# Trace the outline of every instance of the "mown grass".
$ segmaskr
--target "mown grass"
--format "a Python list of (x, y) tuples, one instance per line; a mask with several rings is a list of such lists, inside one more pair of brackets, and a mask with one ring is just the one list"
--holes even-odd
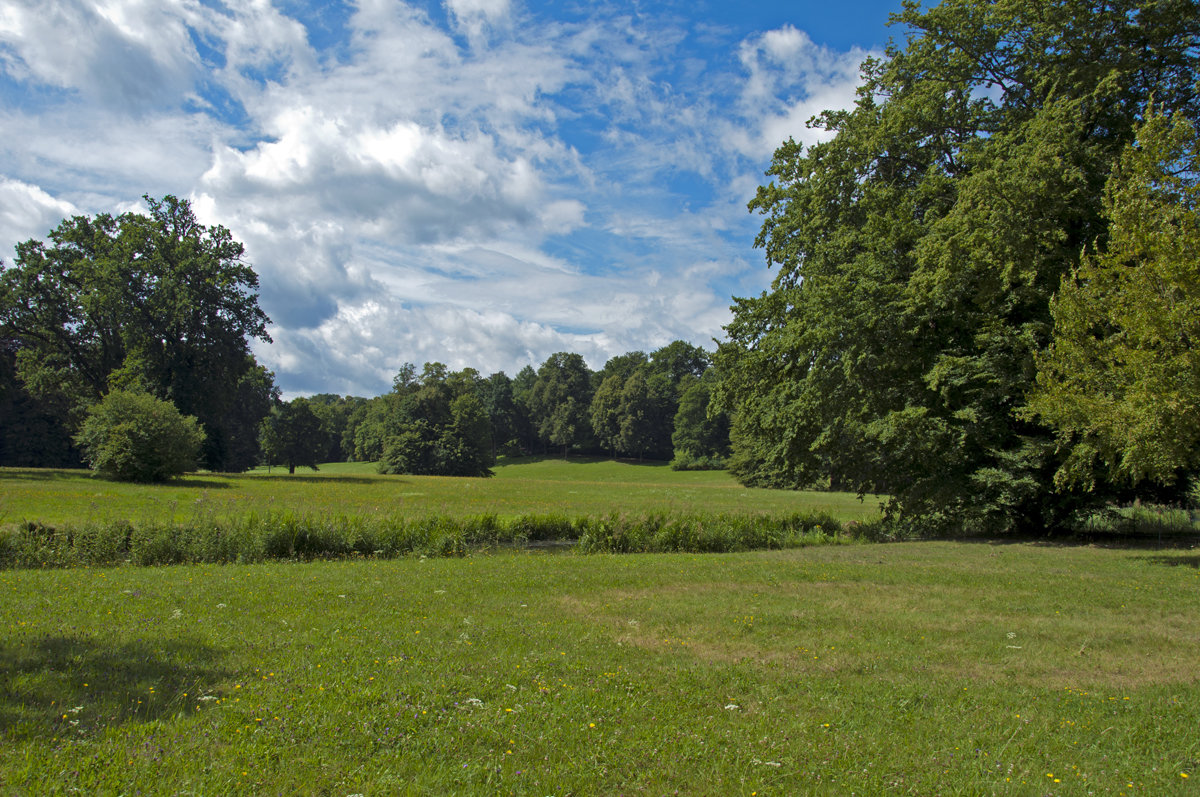
[(642, 464), (582, 458), (560, 459), (527, 458), (500, 463), (493, 479), (379, 475), (370, 463), (338, 463), (290, 475), (279, 469), (236, 475), (198, 473), (164, 485), (123, 484), (92, 477), (88, 471), (20, 469), (0, 469), (0, 523), (36, 521), (53, 525), (91, 521), (186, 521), (198, 515), (232, 517), (283, 511), (299, 515), (384, 515), (462, 517), (490, 514), (505, 518), (527, 515), (601, 516), (616, 512), (634, 514), (735, 514), (776, 515), (800, 512), (828, 512), (842, 520), (866, 520), (879, 514), (878, 502), (845, 493), (793, 492), (744, 488), (723, 472), (675, 472), (662, 463)]
[(473, 558), (0, 572), (0, 790), (6, 793), (397, 794), (971, 794), (1184, 794), (1200, 774), (1200, 559), (1195, 552), (933, 542), (714, 555), (558, 556), (518, 553)]

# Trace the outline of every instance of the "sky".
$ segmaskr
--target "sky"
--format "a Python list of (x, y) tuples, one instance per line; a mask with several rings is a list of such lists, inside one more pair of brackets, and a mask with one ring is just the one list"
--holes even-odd
[(594, 370), (612, 356), (683, 340), (712, 350), (729, 320), (732, 297), (759, 294), (773, 275), (753, 241), (762, 219), (746, 210), (780, 142), (821, 140), (805, 122), (818, 111), (852, 105), (861, 62), (904, 34), (886, 22), (901, 0), (759, 2), (722, 0), (575, 2), (507, 0), (361, 0), (352, 3), (282, 0), (6, 0), (0, 7), (0, 259), (11, 264), (16, 242), (40, 238), (68, 216), (146, 210), (142, 195), (187, 197), (202, 223), (227, 226), (260, 277), (260, 304), (272, 320), (270, 344), (255, 341), (253, 351), (288, 397), (322, 392), (370, 396), (386, 392), (401, 364), (431, 362), (511, 375), (560, 351), (579, 352)]

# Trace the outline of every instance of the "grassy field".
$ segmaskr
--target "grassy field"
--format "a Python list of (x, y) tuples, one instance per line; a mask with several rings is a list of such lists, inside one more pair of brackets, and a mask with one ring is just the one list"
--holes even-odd
[(501, 463), (491, 479), (379, 475), (370, 463), (339, 463), (322, 466), (318, 472), (303, 469), (292, 476), (277, 468), (238, 475), (198, 474), (164, 485), (125, 484), (93, 478), (88, 471), (0, 469), (0, 524), (32, 520), (53, 524), (94, 520), (183, 521), (198, 515), (224, 516), (284, 510), (296, 513), (362, 515), (381, 514), (464, 516), (488, 513), (503, 517), (527, 514), (601, 515), (619, 511), (640, 514), (664, 512), (751, 514), (781, 514), (799, 511), (827, 511), (843, 520), (862, 520), (879, 514), (879, 501), (846, 493), (792, 492), (744, 488), (724, 472), (675, 472), (663, 463), (642, 464), (585, 458), (559, 459), (527, 458)]
[(0, 791), (4, 793), (385, 794), (980, 794), (1187, 794), (1200, 776), (1200, 557), (1193, 551), (931, 542), (714, 555), (573, 556), (522, 553), (447, 559), (0, 572)]

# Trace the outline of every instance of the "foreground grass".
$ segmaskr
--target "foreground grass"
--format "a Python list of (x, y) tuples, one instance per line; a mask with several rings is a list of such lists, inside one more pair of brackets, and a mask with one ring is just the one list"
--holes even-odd
[(535, 514), (594, 516), (620, 512), (643, 515), (652, 513), (781, 515), (801, 511), (830, 513), (842, 520), (863, 520), (878, 515), (878, 501), (844, 493), (794, 492), (744, 488), (724, 472), (674, 472), (663, 463), (641, 464), (581, 458), (568, 460), (531, 458), (510, 461), (495, 468), (496, 477), (487, 479), (379, 475), (370, 463), (338, 463), (290, 475), (279, 469), (236, 475), (198, 474), (164, 485), (134, 485), (102, 480), (80, 470), (0, 469), (0, 523), (31, 521), (54, 524), (115, 520), (173, 522), (204, 516), (236, 516), (277, 511), (317, 515), (386, 515), (458, 517), (492, 514), (501, 517)]
[(454, 559), (0, 572), (0, 790), (10, 793), (91, 793), (532, 794), (848, 794), (1180, 794), (1200, 776), (1200, 591), (1200, 558), (1193, 552), (953, 543), (912, 543), (723, 555), (561, 556), (518, 554)]

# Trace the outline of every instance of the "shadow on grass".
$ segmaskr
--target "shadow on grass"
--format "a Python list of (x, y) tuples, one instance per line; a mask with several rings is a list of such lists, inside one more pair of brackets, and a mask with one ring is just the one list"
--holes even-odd
[(1148, 556), (1138, 557), (1140, 560), (1156, 565), (1176, 567), (1189, 567), (1193, 569), (1200, 569), (1200, 555), (1182, 556), (1160, 555), (1158, 556)]
[(329, 475), (311, 474), (288, 474), (285, 469), (269, 473), (259, 471), (246, 475), (251, 478), (261, 480), (276, 480), (282, 482), (361, 484), (376, 484), (385, 479), (398, 483), (404, 483), (402, 480), (390, 475), (381, 474), (373, 476), (344, 475), (334, 474)]
[(929, 539), (971, 544), (1003, 545), (1028, 544), (1050, 547), (1093, 547), (1124, 550), (1190, 550), (1200, 546), (1200, 533), (1188, 531), (1159, 534), (1147, 533), (1093, 532), (1056, 536), (1017, 535), (995, 536), (956, 536)]
[(8, 480), (41, 481), (75, 480), (90, 478), (92, 474), (91, 470), (79, 469), (42, 469), (20, 468), (0, 468), (0, 481)]
[(141, 640), (114, 645), (92, 638), (52, 636), (0, 643), (0, 738), (84, 738), (111, 726), (132, 722), (141, 722), (193, 713), (212, 700), (214, 690), (231, 676), (219, 665), (225, 653), (198, 642), (185, 639)]

